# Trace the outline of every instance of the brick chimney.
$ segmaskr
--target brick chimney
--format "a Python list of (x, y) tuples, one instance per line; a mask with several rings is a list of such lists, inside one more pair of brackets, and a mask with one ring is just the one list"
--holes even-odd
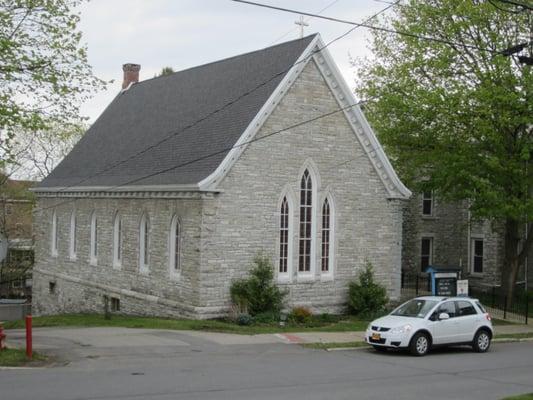
[(137, 83), (139, 80), (139, 72), (141, 67), (139, 64), (127, 63), (123, 65), (123, 79), (122, 88), (123, 90), (127, 88), (133, 83)]

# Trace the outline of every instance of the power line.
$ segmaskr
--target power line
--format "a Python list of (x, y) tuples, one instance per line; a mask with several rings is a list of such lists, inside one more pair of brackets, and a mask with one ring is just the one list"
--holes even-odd
[[(188, 125), (177, 131), (170, 131), (165, 137), (135, 153), (104, 168), (96, 173), (82, 179), (57, 191), (59, 193), (66, 191), (70, 188), (77, 186), (92, 178), (96, 177), (117, 167), (139, 156), (190, 129), (214, 115), (224, 110), (272, 81), (278, 77), (287, 73), (290, 69), (299, 64), (307, 62), (312, 56), (320, 52), (339, 40), (343, 38), (359, 27), (357, 25), (346, 32), (330, 41), (321, 48), (313, 51), (308, 57), (296, 62), (289, 67), (267, 79), (248, 91), (243, 93), (234, 99), (226, 103), (222, 106), (208, 113), (202, 117)], [(388, 6), (377, 12), (370, 17), (364, 20), (365, 22), (369, 21), (390, 8), (402, 0), (397, 0), (397, 2)]]
[(287, 12), (295, 14), (305, 15), (340, 23), (352, 25), (394, 34), (401, 35), (423, 40), (431, 41), (444, 44), (482, 51), (496, 54), (500, 54), (498, 51), (486, 48), (482, 48), (477, 46), (454, 42), (447, 40), (423, 35), (419, 35), (404, 31), (397, 30), (373, 25), (369, 25), (365, 22), (359, 23), (353, 21), (319, 15), (302, 11), (280, 7), (270, 5), (246, 0), (232, 0), (232, 1), (270, 9)]
[[(272, 42), (271, 43), (270, 45), (272, 45), (276, 43), (285, 37), (290, 33), (296, 30), (297, 29), (296, 27), (289, 30), (279, 37)], [(335, 0), (317, 12), (317, 14), (320, 14), (331, 7), (339, 1), (341, 0)], [(307, 22), (313, 19), (314, 18), (308, 18), (303, 22)]]
[(533, 10), (533, 6), (528, 5), (517, 1), (511, 0), (498, 0), (499, 2), (516, 6), (521, 7), (525, 10)]
[[(305, 125), (357, 106), (365, 102), (362, 100), (355, 103), (342, 107), (333, 110), (315, 117), (302, 121), (281, 129), (273, 131), (258, 137), (255, 137), (245, 142), (236, 145), (230, 146), (186, 162), (180, 163), (164, 169), (132, 179), (128, 181), (101, 191), (102, 192), (110, 192), (124, 186), (130, 185), (151, 177), (166, 173), (179, 168), (193, 164), (230, 151), (271, 137), (295, 128), (300, 127)], [(51, 206), (38, 208), (34, 211), (42, 211), (77, 201), (79, 199), (76, 198), (57, 203)]]

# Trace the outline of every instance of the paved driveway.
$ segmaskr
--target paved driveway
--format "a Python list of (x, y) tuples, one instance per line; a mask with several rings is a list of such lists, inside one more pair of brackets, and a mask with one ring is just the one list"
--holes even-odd
[[(158, 331), (116, 328), (60, 329), (36, 329), (36, 343), (45, 351), (57, 353), (65, 360), (70, 357), (71, 362), (49, 368), (0, 371), (0, 396), (2, 400), (39, 398), (59, 400), (76, 399), (304, 399), (497, 399), (510, 394), (533, 392), (533, 343), (496, 344), (488, 354), (476, 354), (465, 348), (438, 351), (419, 359), (402, 353), (379, 354), (369, 349), (330, 352), (303, 348), (297, 345), (284, 343), (284, 339), (272, 335), (244, 336), (197, 332)], [(8, 331), (12, 341), (16, 332)]]

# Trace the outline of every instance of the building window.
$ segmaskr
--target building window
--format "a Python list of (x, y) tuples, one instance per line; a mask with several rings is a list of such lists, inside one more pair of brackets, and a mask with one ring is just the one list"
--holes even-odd
[(58, 255), (58, 242), (59, 230), (57, 214), (56, 210), (54, 210), (52, 215), (51, 238), (51, 253), (54, 257)]
[(69, 255), (71, 259), (75, 259), (76, 257), (77, 242), (76, 229), (77, 222), (76, 217), (76, 212), (74, 209), (71, 214), (70, 223), (70, 236), (69, 251)]
[(425, 237), (421, 239), (421, 271), (425, 271), (426, 268), (433, 263), (433, 238), (429, 237)]
[(301, 180), (300, 193), (300, 224), (299, 247), (299, 259), (298, 272), (311, 272), (311, 251), (312, 229), (312, 180), (309, 172), (306, 168)]
[(148, 272), (149, 268), (149, 252), (150, 240), (149, 236), (150, 226), (148, 214), (144, 213), (141, 219), (140, 228), (140, 232), (139, 239), (140, 237), (139, 260), (140, 272)]
[(55, 294), (56, 292), (56, 282), (53, 281), (49, 281), (49, 293), (51, 294)]
[(114, 312), (119, 312), (120, 310), (120, 299), (113, 297), (111, 297), (111, 311)]
[(331, 252), (331, 215), (330, 204), (327, 197), (324, 201), (322, 209), (322, 238), (321, 269), (322, 273), (326, 273), (330, 272)]
[(475, 273), (479, 273), (479, 274), (483, 273), (483, 256), (484, 246), (483, 239), (472, 239), (471, 248), (471, 258), (472, 272)]
[(172, 275), (178, 275), (181, 271), (181, 257), (182, 247), (181, 238), (182, 234), (181, 229), (181, 224), (178, 217), (174, 215), (171, 221), (171, 226), (169, 234), (169, 257), (170, 271)]
[(422, 214), (425, 216), (432, 216), (433, 214), (433, 208), (434, 204), (433, 192), (431, 191), (425, 191), (427, 192), (423, 192), (422, 201)]
[(119, 212), (116, 212), (114, 220), (113, 243), (113, 265), (120, 268), (122, 259), (122, 220), (121, 216)]
[(279, 270), (280, 274), (288, 274), (289, 246), (289, 205), (286, 195), (282, 201), (280, 212), (280, 237)]
[(96, 212), (94, 210), (91, 216), (90, 235), (90, 263), (96, 265), (97, 261), (98, 251), (98, 224)]

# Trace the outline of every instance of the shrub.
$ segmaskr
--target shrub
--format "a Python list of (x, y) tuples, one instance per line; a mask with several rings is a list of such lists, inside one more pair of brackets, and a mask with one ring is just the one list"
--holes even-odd
[(312, 313), (308, 308), (300, 306), (293, 308), (290, 314), (289, 315), (289, 320), (290, 320), (296, 323), (303, 324), (308, 323), (311, 321), (312, 317)]
[(253, 322), (253, 318), (248, 314), (246, 313), (242, 313), (238, 315), (236, 319), (236, 323), (239, 325), (247, 326), (252, 324)]
[(254, 322), (258, 324), (270, 324), (279, 322), (280, 318), (280, 316), (279, 312), (272, 311), (268, 312), (260, 313), (254, 316)]
[(370, 262), (367, 262), (364, 270), (360, 273), (357, 281), (352, 281), (349, 285), (349, 297), (348, 301), (350, 309), (353, 313), (359, 316), (369, 318), (374, 316), (384, 310), (388, 300), (385, 288), (375, 282), (374, 279), (373, 268)]
[(250, 277), (245, 279), (238, 280), (232, 283), (230, 290), (231, 300), (242, 310), (247, 310), (250, 315), (254, 316), (258, 314), (270, 312), (279, 314), (286, 293), (281, 291), (276, 285), (274, 281), (274, 276), (273, 267), (269, 259), (259, 254), (254, 260), (255, 265), (250, 272)]

